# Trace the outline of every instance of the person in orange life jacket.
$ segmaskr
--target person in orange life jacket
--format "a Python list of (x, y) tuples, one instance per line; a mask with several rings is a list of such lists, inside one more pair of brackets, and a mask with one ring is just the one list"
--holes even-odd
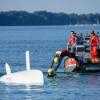
[(77, 43), (78, 39), (78, 37), (74, 31), (71, 31), (71, 35), (68, 40), (68, 51), (73, 52), (74, 52), (74, 48)]
[(99, 42), (99, 38), (94, 31), (92, 31), (90, 37), (89, 36), (90, 47), (90, 51), (91, 59), (92, 63), (98, 63), (98, 56), (99, 58), (98, 50)]

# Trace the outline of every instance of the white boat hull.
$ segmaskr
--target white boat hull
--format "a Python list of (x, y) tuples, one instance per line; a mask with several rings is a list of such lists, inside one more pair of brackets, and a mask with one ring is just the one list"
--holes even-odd
[(8, 84), (19, 84), (32, 85), (43, 85), (44, 84), (44, 80), (42, 71), (38, 70), (25, 70), (25, 71), (10, 73), (12, 74), (7, 74), (3, 76), (0, 78), (0, 82), (2, 82)]

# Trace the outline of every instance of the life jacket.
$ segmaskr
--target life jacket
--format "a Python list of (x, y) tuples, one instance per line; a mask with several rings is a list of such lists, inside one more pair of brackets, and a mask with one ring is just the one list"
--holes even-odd
[(66, 66), (75, 65), (77, 64), (77, 62), (74, 58), (70, 58), (64, 62), (64, 64), (65, 68)]
[(90, 42), (90, 46), (97, 46), (98, 48), (99, 43), (99, 39), (97, 35), (90, 35), (89, 42)]
[(91, 59), (98, 58), (99, 56), (98, 49), (99, 43), (99, 39), (97, 35), (90, 35), (90, 40), (89, 38), (90, 45), (90, 49)]
[(69, 46), (71, 46), (76, 43), (77, 43), (78, 37), (76, 36), (70, 36), (68, 42)]

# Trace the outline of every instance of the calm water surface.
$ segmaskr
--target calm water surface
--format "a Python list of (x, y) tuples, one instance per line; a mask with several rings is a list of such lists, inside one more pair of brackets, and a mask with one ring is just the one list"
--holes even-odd
[[(79, 33), (80, 32), (84, 32), (82, 33), (86, 34), (90, 33), (93, 29), (97, 31), (98, 32), (100, 32), (100, 26), (37, 26), (22, 26), (20, 27), (0, 27), (0, 75), (6, 74), (5, 73), (4, 65), (6, 61), (7, 62), (11, 65), (12, 72), (13, 72), (26, 69), (25, 68), (25, 51), (28, 50), (30, 51), (31, 61), (31, 69), (36, 68), (41, 70), (45, 73), (44, 74), (45, 83), (43, 87), (37, 86), (33, 86), (29, 87), (21, 85), (13, 85), (13, 86), (0, 83), (0, 99), (3, 100), (53, 100), (100, 100), (99, 95), (100, 97), (100, 74), (98, 73), (85, 74), (77, 73), (68, 74), (62, 73), (58, 73), (58, 76), (54, 78), (47, 78), (47, 70), (50, 65), (54, 55), (56, 51), (66, 47), (67, 39), (70, 34), (70, 31), (73, 30)], [(62, 63), (58, 71), (60, 72), (64, 70), (63, 67), (63, 63)]]

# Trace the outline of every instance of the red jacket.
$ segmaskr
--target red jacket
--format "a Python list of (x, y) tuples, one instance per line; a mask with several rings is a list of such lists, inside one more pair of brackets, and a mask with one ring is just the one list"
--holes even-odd
[(78, 37), (76, 36), (71, 35), (69, 38), (68, 43), (69, 46), (71, 46), (75, 43), (77, 43)]
[(99, 43), (99, 39), (97, 35), (93, 34), (91, 34), (90, 37), (89, 41), (90, 43), (90, 50), (91, 58), (98, 58), (99, 55), (98, 54), (97, 47), (98, 49)]
[(99, 39), (97, 35), (95, 35), (91, 34), (89, 39), (90, 45), (91, 46), (97, 46), (98, 48), (99, 43)]

